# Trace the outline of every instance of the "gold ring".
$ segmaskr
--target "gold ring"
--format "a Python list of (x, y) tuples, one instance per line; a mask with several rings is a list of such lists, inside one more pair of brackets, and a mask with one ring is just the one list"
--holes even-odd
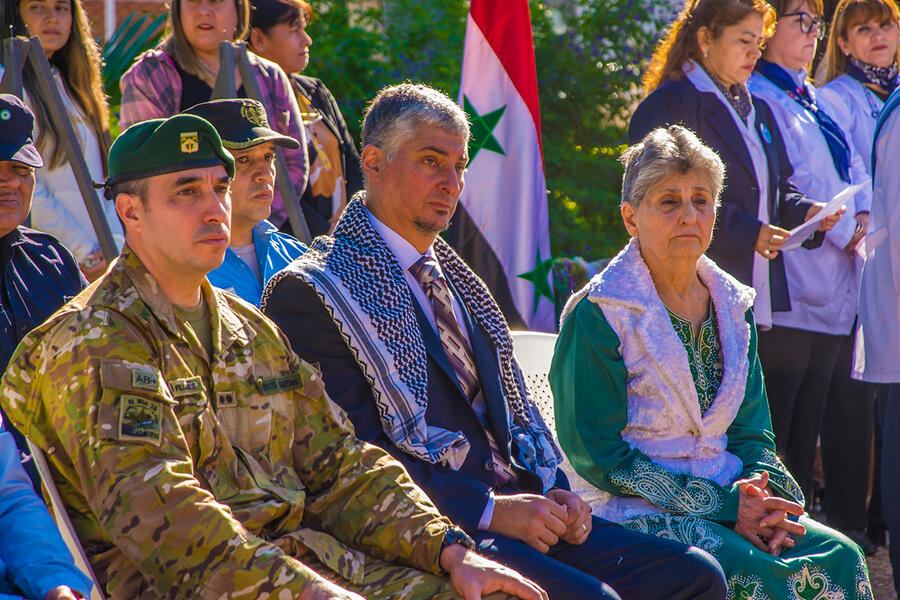
[(587, 528), (585, 524), (582, 524), (583, 531), (586, 532), (587, 532)]

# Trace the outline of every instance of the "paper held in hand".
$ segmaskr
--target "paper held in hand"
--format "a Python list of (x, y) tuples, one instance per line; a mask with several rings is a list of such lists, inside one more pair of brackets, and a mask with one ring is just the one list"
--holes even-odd
[(815, 233), (823, 219), (836, 213), (859, 191), (866, 185), (872, 185), (869, 181), (863, 183), (849, 186), (833, 197), (818, 213), (802, 224), (790, 230), (791, 236), (780, 248), (781, 251), (788, 251), (801, 247), (802, 243)]

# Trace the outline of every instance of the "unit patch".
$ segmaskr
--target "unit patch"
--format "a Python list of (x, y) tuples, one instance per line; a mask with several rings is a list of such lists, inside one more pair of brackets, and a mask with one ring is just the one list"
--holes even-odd
[(184, 132), (180, 133), (180, 148), (182, 153), (196, 153), (200, 149), (198, 132), (195, 131), (191, 132)]
[(169, 382), (169, 387), (174, 397), (179, 397), (188, 395), (199, 392), (203, 390), (203, 384), (200, 376), (194, 376), (194, 377), (178, 379)]
[(262, 378), (256, 379), (256, 385), (260, 394), (271, 394), (290, 390), (302, 387), (303, 383), (300, 373), (282, 377)]
[(160, 401), (132, 395), (124, 394), (119, 398), (119, 425), (118, 429), (119, 439), (145, 442), (149, 442), (159, 446), (161, 442), (161, 421), (162, 405)]
[(155, 391), (158, 390), (159, 384), (158, 374), (140, 369), (131, 369), (132, 381), (132, 387), (137, 388), (151, 390)]

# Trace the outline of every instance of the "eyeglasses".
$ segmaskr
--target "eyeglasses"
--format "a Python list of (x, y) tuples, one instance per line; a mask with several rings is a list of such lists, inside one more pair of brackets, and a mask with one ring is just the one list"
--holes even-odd
[(804, 11), (798, 11), (781, 15), (781, 18), (791, 17), (795, 16), (799, 17), (799, 21), (800, 31), (805, 34), (810, 33), (814, 25), (817, 29), (817, 39), (820, 40), (824, 39), (826, 23), (822, 17), (815, 17)]

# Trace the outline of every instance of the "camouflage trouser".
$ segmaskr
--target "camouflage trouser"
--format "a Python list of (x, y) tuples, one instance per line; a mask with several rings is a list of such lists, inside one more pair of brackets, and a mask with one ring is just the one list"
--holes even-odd
[[(362, 584), (355, 584), (335, 573), (314, 557), (303, 557), (303, 563), (321, 575), (344, 588), (359, 594), (369, 600), (457, 600), (461, 598), (455, 591), (448, 577), (430, 574), (392, 562), (385, 561), (369, 556), (365, 556), (365, 564)], [(499, 593), (483, 597), (489, 600), (505, 600), (512, 597)]]

